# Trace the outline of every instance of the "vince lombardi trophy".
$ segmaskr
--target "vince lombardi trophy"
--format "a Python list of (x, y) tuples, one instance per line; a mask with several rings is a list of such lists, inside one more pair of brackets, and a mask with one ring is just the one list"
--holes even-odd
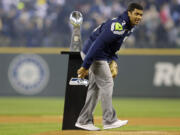
[(72, 24), (73, 28), (72, 29), (72, 34), (71, 38), (70, 51), (76, 52), (80, 52), (82, 47), (81, 33), (80, 31), (81, 25), (83, 21), (83, 17), (81, 13), (78, 11), (73, 11), (70, 15), (69, 19), (71, 24)]
[[(80, 52), (82, 47), (81, 33), (80, 31), (81, 25), (83, 21), (83, 17), (81, 13), (78, 11), (73, 11), (70, 15), (70, 19), (69, 17), (70, 22), (72, 25), (73, 26), (72, 33), (70, 48), (70, 51), (75, 52)], [(88, 86), (88, 82), (89, 83), (87, 79), (83, 79), (74, 77), (72, 77), (69, 82), (69, 85), (81, 85)]]

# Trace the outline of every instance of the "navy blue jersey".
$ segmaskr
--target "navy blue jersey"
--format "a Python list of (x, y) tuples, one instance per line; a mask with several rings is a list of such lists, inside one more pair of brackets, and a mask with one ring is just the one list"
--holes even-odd
[(118, 17), (111, 20), (107, 20), (106, 22), (102, 24), (93, 31), (88, 39), (83, 46), (83, 50), (82, 50), (86, 55), (86, 56), (83, 62), (82, 67), (88, 69), (94, 60), (107, 60), (105, 61), (117, 60), (118, 57), (117, 57), (116, 53), (120, 48), (124, 40), (133, 32), (134, 28), (130, 25), (130, 21), (128, 16), (128, 12), (127, 11)]

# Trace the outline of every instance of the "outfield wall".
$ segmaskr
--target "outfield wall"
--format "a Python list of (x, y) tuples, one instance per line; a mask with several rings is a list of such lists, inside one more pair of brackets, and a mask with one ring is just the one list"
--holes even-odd
[(61, 56), (60, 53), (61, 48), (58, 53), (52, 53), (51, 50), (56, 51), (58, 51), (55, 49), (50, 49), (50, 52), (48, 52), (48, 49), (40, 49), (36, 48), (32, 49), (18, 48), (14, 50), (10, 47), (7, 51), (6, 49), (8, 48), (4, 48), (3, 52), (0, 47), (0, 62), (1, 60), (0, 69), (0, 96), (64, 96), (65, 87), (67, 72), (68, 60), (68, 56)]
[[(60, 51), (66, 51), (69, 49), (57, 48), (0, 48), (0, 62), (1, 60), (0, 69), (0, 96), (64, 96), (65, 90), (65, 86), (67, 73), (68, 61), (68, 56), (64, 55), (60, 55)], [(118, 76), (115, 80), (114, 96), (127, 97), (180, 97), (180, 50), (176, 49), (122, 49), (119, 53), (119, 59), (118, 63), (119, 67), (119, 72)]]

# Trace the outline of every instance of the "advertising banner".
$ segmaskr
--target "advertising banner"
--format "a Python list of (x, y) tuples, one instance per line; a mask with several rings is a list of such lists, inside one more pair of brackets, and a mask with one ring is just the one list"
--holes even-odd
[(150, 97), (180, 97), (180, 56), (172, 56), (160, 55), (162, 56), (154, 55), (120, 55), (118, 62), (119, 68), (119, 72), (118, 76), (115, 80), (115, 86), (114, 95), (117, 96), (129, 96)]

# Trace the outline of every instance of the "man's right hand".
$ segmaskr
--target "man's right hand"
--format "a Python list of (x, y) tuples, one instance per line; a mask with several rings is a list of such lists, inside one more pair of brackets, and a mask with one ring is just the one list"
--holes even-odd
[(88, 74), (88, 69), (83, 68), (85, 67), (80, 67), (77, 72), (78, 76), (78, 78), (85, 78)]

